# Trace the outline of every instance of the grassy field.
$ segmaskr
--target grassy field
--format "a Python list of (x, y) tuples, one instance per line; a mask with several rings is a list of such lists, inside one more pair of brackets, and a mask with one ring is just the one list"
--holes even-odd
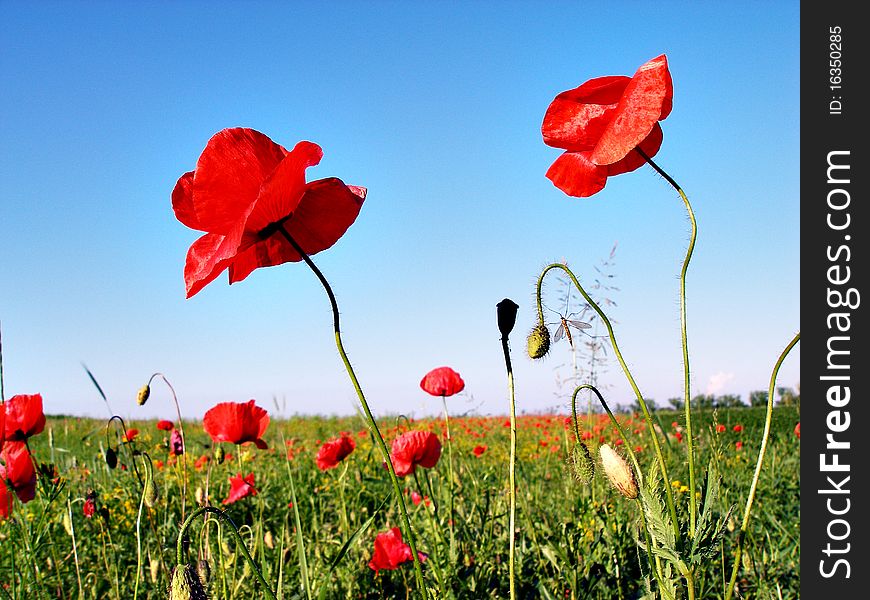
[[(261, 573), (280, 598), (413, 598), (414, 573), (411, 561), (376, 573), (370, 566), (376, 536), (401, 524), (383, 461), (361, 419), (307, 417), (272, 421), (264, 436), (269, 449), (223, 444), (223, 462), (200, 423), (184, 422), (186, 452), (181, 456), (170, 455), (170, 432), (158, 429), (154, 421), (113, 422), (50, 416), (44, 432), (28, 441), (40, 474), (35, 501), (15, 504), (9, 519), (0, 522), (0, 599), (63, 598), (118, 599), (167, 597), (180, 525), (197, 507), (207, 504), (227, 511)], [(565, 462), (573, 443), (573, 427), (564, 415), (526, 415), (518, 418), (517, 519), (517, 591), (519, 598), (642, 598), (648, 562), (638, 544), (640, 515), (637, 502), (621, 496), (599, 470), (589, 485), (576, 481)], [(508, 429), (505, 417), (450, 418), (451, 444), (447, 447), (443, 420), (380, 419), (380, 425), (388, 444), (406, 429), (435, 431), (445, 444), (436, 467), (420, 468), (402, 479), (419, 550), (426, 555), (423, 567), (426, 584), (438, 598), (506, 598), (508, 594)], [(796, 598), (799, 594), (799, 482), (800, 440), (793, 430), (800, 419), (796, 408), (777, 408), (739, 571), (738, 588), (746, 598)], [(763, 408), (694, 412), (699, 469), (703, 472), (713, 463), (721, 477), (721, 492), (712, 510), (723, 517), (733, 508), (714, 554), (696, 569), (697, 598), (721, 598), (732, 568), (734, 549), (763, 430)], [(185, 561), (207, 560), (209, 598), (260, 598), (265, 592), (227, 523), (202, 516), (190, 524), (183, 548)], [(659, 411), (656, 416), (668, 439), (664, 449), (679, 513), (687, 511), (685, 444), (678, 439), (683, 415)], [(354, 440), (355, 450), (334, 468), (323, 471), (314, 462), (320, 445), (343, 434)], [(643, 420), (634, 415), (619, 416), (644, 470), (655, 464)], [(605, 414), (580, 422), (592, 453), (604, 442), (621, 449)], [(252, 474), (257, 493), (225, 505), (232, 476)], [(115, 469), (106, 463), (107, 448), (117, 453)], [(125, 426), (140, 432), (130, 441), (123, 438)]]

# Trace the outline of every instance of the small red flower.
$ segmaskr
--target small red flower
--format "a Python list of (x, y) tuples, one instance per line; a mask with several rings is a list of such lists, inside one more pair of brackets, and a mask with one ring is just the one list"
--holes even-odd
[(229, 478), (231, 487), (228, 497), (223, 500), (223, 504), (230, 504), (238, 501), (248, 496), (254, 496), (258, 493), (254, 486), (255, 480), (254, 474), (250, 473), (243, 478), (241, 473)]
[(743, 427), (741, 424), (736, 424), (738, 425), (734, 425), (733, 430), (734, 432), (738, 433), (742, 432), (744, 428)]
[(671, 425), (673, 429), (674, 428), (675, 429), (679, 427), (679, 423), (677, 421), (673, 421)]
[(229, 442), (235, 444), (241, 444), (252, 442), (261, 450), (269, 447), (262, 438), (270, 420), (266, 410), (255, 405), (255, 401), (252, 399), (246, 403), (224, 402), (218, 404), (205, 413), (203, 420), (203, 427), (215, 443), (220, 442)]
[(96, 494), (94, 491), (90, 491), (87, 495), (83, 504), (83, 513), (85, 517), (90, 518), (95, 514), (96, 510), (95, 499), (96, 501)]
[(442, 445), (437, 435), (431, 432), (415, 430), (402, 434), (392, 442), (391, 451), (391, 459), (397, 476), (403, 477), (414, 472), (417, 465), (426, 468), (433, 468), (437, 463), (441, 455)]
[(423, 498), (417, 491), (412, 491), (411, 494), (411, 499), (414, 505), (418, 505), (422, 502)]
[(43, 410), (43, 401), (40, 394), (32, 395), (17, 395), (10, 398), (4, 404), (4, 437), (6, 441), (24, 441), (31, 437), (40, 433), (44, 430), (46, 420)]
[(230, 283), (241, 281), (257, 268), (301, 261), (301, 257), (277, 230), (281, 224), (309, 256), (331, 247), (341, 237), (358, 216), (366, 194), (365, 188), (346, 185), (336, 177), (305, 183), (305, 169), (320, 163), (323, 152), (317, 144), (301, 141), (289, 152), (260, 132), (245, 127), (220, 130), (208, 142), (197, 162), (196, 168), (180, 177), (172, 193), (172, 204), (176, 217), (187, 226), (207, 233), (191, 245), (183, 274), (189, 299), (228, 268)]
[(429, 394), (435, 396), (451, 396), (460, 392), (464, 389), (465, 384), (459, 374), (451, 368), (445, 366), (434, 369), (425, 375), (420, 383), (420, 387)]
[(135, 428), (128, 428), (125, 433), (123, 440), (126, 442), (130, 442), (134, 440), (139, 434), (139, 430)]
[(168, 420), (159, 420), (156, 426), (158, 430), (169, 431), (173, 430), (174, 426), (173, 422)]
[(683, 439), (683, 434), (679, 432), (677, 432), (674, 434), (677, 441), (677, 442), (681, 443)]
[(794, 432), (797, 438), (800, 439), (800, 422), (798, 422), (794, 429)]
[(483, 445), (478, 445), (474, 447), (473, 452), (475, 456), (479, 457), (484, 454), (487, 450), (489, 446)]
[[(401, 531), (397, 526), (388, 531), (377, 535), (375, 539), (373, 556), (367, 565), (377, 573), (381, 570), (394, 570), (404, 563), (413, 560), (413, 555), (409, 544), (403, 542)], [(418, 552), (418, 556), (421, 561), (425, 561), (426, 557), (422, 552)]]
[(559, 189), (571, 196), (588, 197), (603, 189), (608, 177), (635, 170), (645, 163), (645, 159), (634, 149), (638, 148), (651, 158), (658, 152), (664, 136), (658, 123), (669, 115), (672, 107), (673, 87), (665, 55), (661, 55), (642, 65), (633, 77), (613, 76), (595, 78), (574, 89), (559, 94), (548, 107), (542, 126), (544, 144), (566, 150), (550, 167), (546, 175)]
[(716, 428), (716, 432), (719, 433), (724, 433), (726, 430), (726, 426), (723, 424), (717, 424)]
[(330, 440), (321, 446), (316, 456), (316, 463), (318, 468), (323, 471), (336, 467), (340, 462), (354, 451), (356, 444), (352, 438), (347, 436), (341, 436), (341, 437)]
[(22, 503), (27, 503), (35, 497), (36, 483), (36, 471), (31, 457), (25, 443), (20, 441), (7, 441), (0, 452), (0, 483), (4, 482), (9, 491), (14, 492)]
[(196, 460), (194, 465), (196, 470), (200, 470), (210, 461), (210, 457), (207, 455), (202, 455)]
[(742, 450), (743, 446), (743, 442), (741, 441), (737, 441), (735, 444), (735, 449), (738, 451)]

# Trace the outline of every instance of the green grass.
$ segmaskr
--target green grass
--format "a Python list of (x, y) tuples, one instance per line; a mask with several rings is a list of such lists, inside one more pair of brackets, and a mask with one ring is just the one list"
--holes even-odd
[[(238, 526), (257, 565), (280, 599), (307, 598), (299, 565), (302, 539), (311, 598), (408, 598), (415, 584), (411, 563), (376, 575), (369, 567), (375, 535), (400, 524), (386, 469), (361, 420), (354, 418), (298, 418), (272, 421), (266, 433), (269, 449), (227, 447), (228, 460), (195, 468), (196, 460), (212, 454), (211, 442), (198, 423), (187, 423), (187, 494), (183, 498), (184, 462), (168, 460), (168, 433), (156, 429), (154, 422), (136, 421), (126, 424), (142, 432), (132, 444), (120, 444), (118, 469), (108, 469), (103, 454), (108, 444), (119, 445), (114, 427), (105, 435), (105, 422), (67, 417), (50, 418), (44, 433), (30, 440), (35, 462), (56, 465), (60, 483), (41, 476), (36, 500), (24, 505), (16, 502), (12, 518), (0, 523), (0, 598), (28, 599), (45, 598), (131, 599), (136, 587), (137, 559), (136, 523), (146, 471), (142, 456), (133, 463), (132, 450), (150, 455), (160, 495), (154, 507), (142, 509), (139, 598), (166, 598), (180, 523), (197, 505), (195, 498), (207, 492), (212, 505), (223, 509), (231, 474), (254, 472), (258, 494), (225, 507)], [(637, 545), (639, 515), (636, 503), (621, 497), (599, 472), (587, 487), (573, 480), (564, 465), (571, 433), (563, 414), (519, 417), (517, 580), (518, 598), (641, 598), (647, 562)], [(407, 499), (419, 549), (427, 554), (423, 574), (438, 598), (504, 598), (508, 596), (507, 472), (509, 431), (503, 418), (451, 418), (454, 462), (455, 553), (450, 554), (449, 489), (446, 448), (437, 467), (403, 478), (403, 486), (432, 500), (415, 505)], [(792, 431), (800, 416), (794, 408), (776, 408), (769, 447), (758, 490), (738, 584), (746, 598), (786, 598), (799, 596), (799, 481), (800, 443)], [(730, 569), (736, 533), (757, 457), (764, 420), (763, 408), (693, 412), (697, 430), (697, 464), (702, 473), (713, 460), (723, 480), (715, 511), (722, 515), (735, 508), (716, 556), (699, 567), (696, 583), (699, 598), (721, 598)], [(225, 525), (199, 518), (190, 529), (187, 560), (208, 559), (210, 566), (210, 598), (263, 598), (262, 589)], [(356, 450), (336, 469), (321, 473), (313, 461), (319, 444), (343, 432), (349, 432), (357, 442)], [(687, 508), (685, 444), (670, 436), (664, 449), (680, 512)], [(655, 463), (645, 430), (641, 419), (622, 416), (644, 470)], [(595, 417), (581, 428), (594, 432), (593, 453), (601, 436), (612, 445), (617, 437), (608, 422)], [(91, 489), (97, 494), (97, 513), (90, 519), (83, 514), (84, 499)], [(683, 414), (662, 411), (657, 414), (668, 433)], [(380, 420), (388, 445), (397, 434), (396, 419)], [(443, 420), (412, 421), (410, 427), (441, 431)], [(288, 470), (292, 473), (301, 532), (297, 531)], [(478, 458), (471, 449), (481, 444), (489, 448)], [(727, 425), (726, 433), (715, 433), (714, 422)]]

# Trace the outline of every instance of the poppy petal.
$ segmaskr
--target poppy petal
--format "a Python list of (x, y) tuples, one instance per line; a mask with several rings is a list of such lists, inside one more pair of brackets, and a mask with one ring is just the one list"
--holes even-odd
[(178, 180), (173, 190), (171, 200), (173, 209), (177, 219), (185, 225), (193, 229), (204, 231), (195, 212), (193, 201), (193, 186), (194, 172), (190, 171), (182, 175)]
[[(612, 176), (632, 171), (637, 169), (647, 163), (641, 154), (635, 151), (630, 151), (626, 157), (619, 161), (606, 167), (608, 176)], [(660, 125), (657, 122), (648, 136), (636, 147), (644, 152), (647, 156), (652, 157), (659, 151), (663, 140), (663, 133)]]
[(550, 146), (574, 151), (592, 150), (607, 126), (624, 90), (632, 79), (625, 76), (610, 76), (592, 79), (578, 87), (559, 94), (548, 107), (542, 126), (543, 142)]
[(184, 278), (186, 286), (187, 298), (191, 298), (209, 283), (218, 277), (223, 270), (230, 266), (237, 248), (240, 235), (240, 228), (235, 235), (229, 236), (207, 233), (194, 242), (188, 250), (184, 271)]
[(649, 135), (657, 121), (661, 120), (668, 115), (672, 107), (673, 85), (664, 54), (647, 62), (638, 69), (625, 90), (612, 119), (603, 133), (591, 155), (592, 162), (601, 165), (609, 165), (621, 160), (635, 147)]
[(271, 223), (277, 222), (292, 214), (296, 209), (305, 191), (305, 172), (307, 168), (318, 164), (323, 156), (321, 147), (311, 142), (303, 141), (297, 144), (262, 184), (254, 206), (246, 220), (245, 229), (247, 233), (256, 233), (267, 227)]
[(198, 224), (205, 230), (214, 233), (226, 234), (241, 220), (246, 218), (259, 195), (261, 186), (288, 153), (285, 149), (260, 132), (245, 128), (223, 129), (211, 137), (197, 163), (193, 183), (193, 206)]
[(578, 197), (590, 197), (605, 187), (608, 171), (606, 166), (601, 166), (594, 163), (589, 159), (590, 152), (566, 152), (557, 158), (547, 171), (546, 175), (553, 183), (557, 187), (568, 195)]
[[(309, 256), (333, 246), (355, 220), (359, 213), (366, 194), (366, 188), (346, 185), (338, 178), (328, 178), (309, 183), (292, 217), (284, 225), (288, 232)], [(280, 234), (274, 234), (265, 240), (255, 240), (249, 232), (242, 244), (254, 243), (237, 255), (230, 267), (230, 282), (234, 283), (244, 279), (257, 268), (301, 261), (301, 257)]]

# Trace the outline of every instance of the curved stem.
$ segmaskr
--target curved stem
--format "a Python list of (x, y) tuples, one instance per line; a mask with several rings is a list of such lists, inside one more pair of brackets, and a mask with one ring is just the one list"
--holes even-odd
[(267, 591), (270, 598), (277, 600), (276, 596), (262, 574), (251, 556), (243, 539), (237, 527), (230, 517), (223, 510), (213, 507), (205, 506), (198, 508), (191, 513), (183, 523), (179, 531), (176, 547), (176, 563), (179, 567), (184, 564), (183, 555), (183, 541), (187, 530), (194, 519), (201, 514), (208, 513), (213, 514), (222, 519), (229, 524), (235, 536), (237, 544), (240, 548), (243, 555), (264, 587)]
[(510, 445), (509, 478), (510, 511), (509, 516), (509, 590), (511, 599), (516, 598), (515, 581), (515, 532), (516, 510), (516, 485), (515, 480), (517, 435), (515, 401), (515, 388), (508, 343), (508, 338), (505, 334), (501, 339), (507, 372), (510, 403)]
[(278, 223), (278, 231), (291, 245), (316, 276), (326, 291), (333, 313), (334, 334), (337, 348), (359, 399), (371, 429), (375, 435), (375, 440), (382, 454), (388, 469), (407, 536), (412, 555), (417, 585), (420, 596), (425, 598), (426, 592), (421, 565), (416, 546), (416, 541), (412, 528), (399, 481), (392, 463), (388, 449), (367, 402), (357, 378), (341, 341), (339, 312), (337, 302), (331, 287), (323, 274), (285, 228), (282, 223)]
[(686, 275), (693, 252), (697, 236), (697, 223), (690, 203), (686, 195), (679, 185), (645, 153), (640, 148), (636, 148), (637, 152), (676, 190), (684, 202), (691, 225), (690, 239), (680, 275), (680, 305), (681, 337), (684, 371), (684, 406), (686, 426), (689, 476), (689, 488), (690, 514), (689, 537), (694, 538), (696, 524), (696, 486), (693, 433), (691, 414), (690, 378), (689, 357), (687, 338), (686, 296)]
[(622, 355), (617, 343), (611, 322), (599, 306), (588, 294), (568, 267), (561, 263), (553, 263), (544, 268), (537, 282), (536, 300), (539, 322), (543, 323), (542, 292), (542, 284), (545, 276), (551, 269), (561, 269), (566, 273), (585, 300), (597, 313), (606, 327), (614, 352), (642, 410), (656, 455), (658, 464), (665, 482), (665, 498), (672, 521), (676, 541), (681, 539), (672, 490), (669, 484), (670, 480), (659, 440), (646, 403)]
[(740, 565), (742, 551), (761, 470), (771, 427), (773, 403), (774, 388), (778, 372), (787, 355), (800, 339), (799, 331), (785, 348), (779, 357), (772, 372), (769, 385), (765, 423), (756, 466), (745, 508), (740, 531), (738, 537), (737, 547), (729, 585), (726, 591), (725, 600), (730, 600), (734, 589), (737, 575)]
[(187, 491), (188, 487), (187, 454), (187, 448), (183, 422), (177, 395), (174, 388), (163, 373), (158, 372), (153, 374), (149, 380), (148, 385), (150, 386), (152, 380), (156, 377), (160, 377), (168, 387), (171, 393), (176, 410), (178, 421), (178, 426), (181, 438), (183, 452), (181, 461), (182, 463), (182, 504), (181, 519), (184, 520), (186, 512)]

